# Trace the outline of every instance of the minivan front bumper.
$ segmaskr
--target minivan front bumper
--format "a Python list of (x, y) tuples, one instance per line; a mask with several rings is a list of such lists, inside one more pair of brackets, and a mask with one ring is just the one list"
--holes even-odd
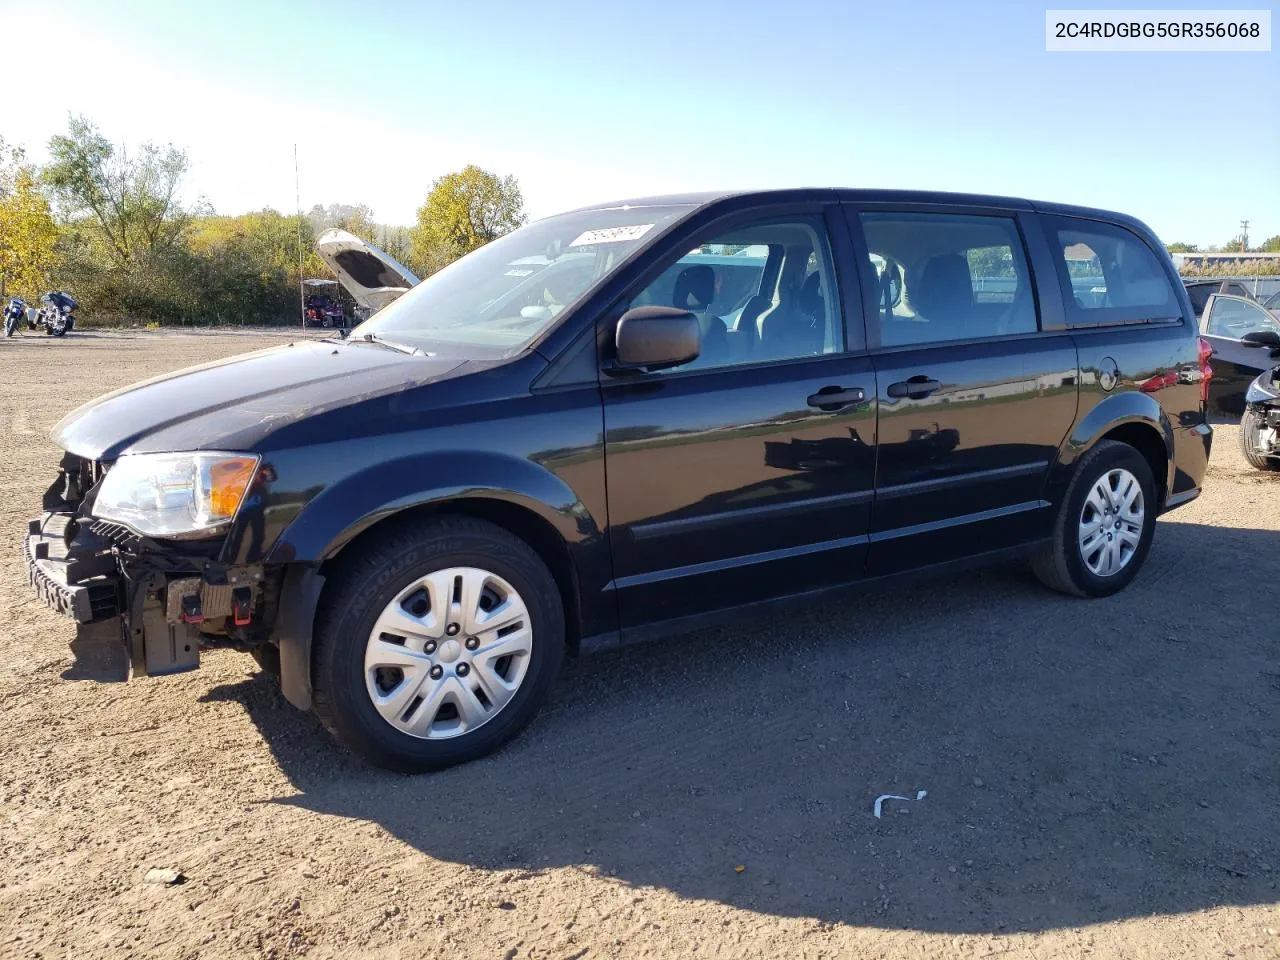
[(118, 525), (80, 518), (73, 512), (51, 511), (31, 521), (22, 549), (28, 579), (37, 596), (55, 611), (73, 620), (79, 628), (116, 619), (134, 676), (156, 676), (198, 669), (201, 646), (226, 645), (247, 648), (259, 643), (264, 595), (264, 572), (261, 566), (230, 566), (196, 558), (178, 559), (160, 552), (136, 551), (122, 538)]

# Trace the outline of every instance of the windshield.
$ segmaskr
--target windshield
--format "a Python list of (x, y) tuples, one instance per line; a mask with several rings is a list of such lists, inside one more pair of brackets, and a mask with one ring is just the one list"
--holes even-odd
[(540, 220), (489, 243), (430, 276), (351, 331), (353, 339), (372, 334), (379, 338), (413, 345), (420, 341), (495, 349), (504, 354), (517, 353), (549, 327), (560, 314), (596, 282), (614, 270), (637, 247), (692, 208), (683, 206), (624, 207), (569, 213)]

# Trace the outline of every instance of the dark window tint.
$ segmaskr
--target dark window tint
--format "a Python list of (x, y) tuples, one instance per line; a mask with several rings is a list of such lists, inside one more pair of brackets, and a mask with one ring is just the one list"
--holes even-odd
[(1197, 316), (1201, 315), (1207, 305), (1209, 297), (1218, 291), (1219, 283), (1215, 281), (1211, 283), (1194, 283), (1186, 284), (1186, 289), (1192, 305), (1193, 310)]
[(1227, 296), (1217, 296), (1213, 301), (1206, 323), (1205, 332), (1210, 335), (1239, 340), (1247, 333), (1256, 332), (1280, 332), (1280, 323), (1266, 310), (1252, 302)]
[(882, 346), (994, 337), (1036, 331), (1036, 311), (1027, 262), (1018, 230), (1012, 218), (939, 214), (869, 213), (860, 216), (876, 281), (873, 290)]
[(700, 357), (672, 370), (697, 369), (820, 355), (844, 350), (843, 330), (825, 228), (819, 219), (743, 226), (714, 234), (679, 258), (631, 300), (628, 307), (655, 305), (675, 306), (692, 311), (700, 320), (702, 339)]
[(1048, 218), (1052, 247), (1060, 258), (1059, 267), (1064, 296), (1074, 323), (1084, 325), (1130, 322), (1177, 317), (1181, 311), (1167, 272), (1146, 243), (1127, 229), (1110, 224), (1071, 218)]

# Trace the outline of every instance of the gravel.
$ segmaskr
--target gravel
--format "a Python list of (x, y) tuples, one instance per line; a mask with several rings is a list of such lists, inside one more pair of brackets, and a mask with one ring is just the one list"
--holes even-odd
[[(47, 431), (65, 412), (95, 395), (147, 376), (283, 340), (280, 335), (73, 332), (60, 342), (29, 335), (0, 343), (0, 428), (9, 439), (0, 466), (0, 602), (6, 614), (0, 657), (0, 957), (682, 957), (989, 956), (1177, 958), (1278, 956), (1280, 665), (1275, 595), (1280, 579), (1280, 479), (1246, 467), (1232, 425), (1220, 426), (1204, 497), (1162, 520), (1145, 571), (1124, 594), (1088, 602), (1046, 593), (1019, 567), (996, 568), (910, 588), (880, 589), (731, 629), (707, 631), (568, 665), (543, 716), (516, 742), (486, 761), (415, 779), (370, 769), (332, 745), (312, 717), (292, 709), (246, 654), (212, 652), (198, 673), (120, 683), (68, 648), (74, 630), (30, 595), (18, 559), (19, 540), (57, 466)], [(871, 816), (876, 796), (929, 794), (906, 815)], [(186, 882), (146, 882), (157, 864)]]

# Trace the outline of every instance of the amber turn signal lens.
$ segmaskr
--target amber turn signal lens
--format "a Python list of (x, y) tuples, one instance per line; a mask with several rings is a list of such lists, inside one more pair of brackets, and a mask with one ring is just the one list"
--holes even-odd
[(229, 518), (234, 516), (254, 476), (258, 461), (253, 457), (237, 457), (220, 460), (211, 465), (210, 472), (211, 501), (210, 505), (212, 516), (219, 518)]

